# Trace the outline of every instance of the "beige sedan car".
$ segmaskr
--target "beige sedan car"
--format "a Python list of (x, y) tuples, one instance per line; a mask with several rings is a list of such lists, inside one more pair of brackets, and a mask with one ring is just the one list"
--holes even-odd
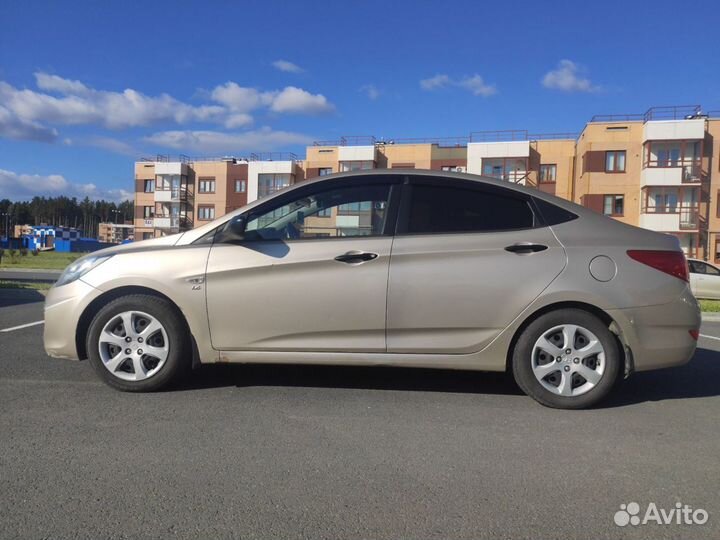
[(590, 407), (608, 394), (618, 378), (634, 372), (685, 364), (694, 354), (700, 321), (699, 307), (688, 286), (687, 262), (675, 238), (626, 225), (539, 191), (472, 175), (410, 170), (374, 170), (325, 177), (295, 185), (196, 229), (174, 235), (98, 251), (70, 265), (46, 297), (44, 346), (50, 356), (90, 360), (102, 380), (123, 391), (151, 391), (166, 387), (193, 366), (222, 362), (376, 365), (512, 372), (522, 390), (544, 405), (565, 408)]
[(696, 298), (709, 299), (720, 299), (720, 270), (717, 266), (701, 260), (693, 259), (688, 260), (691, 289)]

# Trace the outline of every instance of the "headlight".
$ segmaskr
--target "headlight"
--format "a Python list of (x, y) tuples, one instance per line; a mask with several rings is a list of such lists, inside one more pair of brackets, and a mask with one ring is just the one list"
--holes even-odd
[(55, 284), (56, 287), (58, 287), (72, 282), (78, 279), (97, 266), (109, 259), (113, 255), (108, 255), (106, 256), (87, 256), (80, 259), (71, 264), (64, 270)]

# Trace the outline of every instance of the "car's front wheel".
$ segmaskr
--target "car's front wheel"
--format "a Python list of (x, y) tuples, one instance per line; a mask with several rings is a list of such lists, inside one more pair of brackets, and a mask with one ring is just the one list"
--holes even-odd
[(578, 409), (592, 406), (605, 397), (616, 382), (622, 363), (622, 356), (617, 340), (605, 323), (591, 313), (577, 309), (562, 309), (544, 314), (528, 325), (518, 339), (513, 353), (512, 366), (515, 379), (522, 390), (541, 404), (555, 408)]
[(95, 316), (90, 325), (87, 337), (87, 350), (90, 361), (102, 379), (111, 386), (124, 391), (155, 391), (165, 388), (181, 376), (189, 364), (188, 354), (189, 350), (188, 333), (184, 322), (176, 310), (167, 300), (155, 296), (138, 294), (117, 298), (102, 308)]

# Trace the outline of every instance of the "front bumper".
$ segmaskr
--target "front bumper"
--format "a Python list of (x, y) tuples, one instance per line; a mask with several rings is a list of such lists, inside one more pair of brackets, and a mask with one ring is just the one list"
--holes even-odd
[(644, 371), (686, 364), (692, 358), (698, 342), (690, 335), (690, 330), (699, 330), (701, 322), (700, 309), (688, 286), (685, 290), (674, 302), (662, 305), (612, 310), (608, 310), (608, 314), (614, 319), (621, 329), (623, 338), (632, 351), (635, 371)]
[(79, 357), (76, 345), (76, 334), (78, 323), (82, 314), (87, 307), (102, 292), (79, 279), (71, 283), (58, 287), (51, 287), (46, 297), (44, 311), (44, 347), (47, 354), (52, 357), (77, 360)]

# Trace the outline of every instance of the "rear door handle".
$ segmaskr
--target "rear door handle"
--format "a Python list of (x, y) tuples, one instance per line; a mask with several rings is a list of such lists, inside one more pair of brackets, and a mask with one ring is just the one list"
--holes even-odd
[(548, 249), (548, 246), (540, 244), (529, 242), (519, 242), (508, 246), (504, 248), (506, 251), (518, 254), (528, 254), (543, 251)]
[(349, 264), (356, 264), (372, 260), (378, 257), (378, 254), (374, 253), (352, 250), (354, 251), (349, 251), (344, 254), (335, 257), (335, 260), (341, 262)]

